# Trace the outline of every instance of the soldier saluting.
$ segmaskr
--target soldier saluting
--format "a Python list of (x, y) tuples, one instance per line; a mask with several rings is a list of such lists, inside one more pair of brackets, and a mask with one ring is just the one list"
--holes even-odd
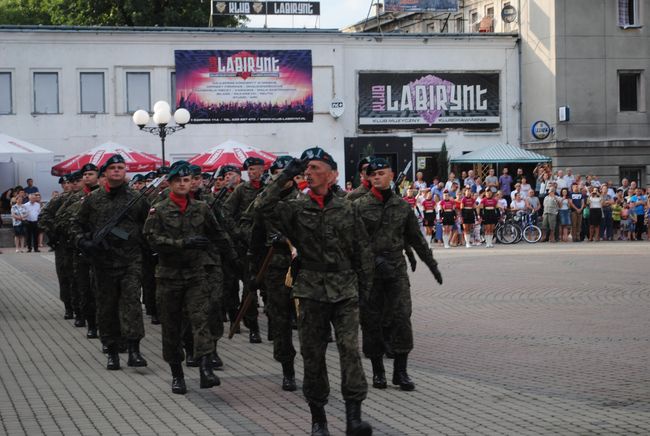
[[(324, 407), (328, 400), (329, 388), (325, 355), (330, 324), (334, 326), (341, 364), (342, 391), (346, 406), (346, 434), (369, 435), (373, 432), (370, 424), (361, 420), (361, 402), (366, 398), (367, 385), (358, 349), (359, 295), (365, 294), (372, 279), (372, 268), (368, 237), (360, 218), (355, 214), (352, 203), (334, 194), (330, 189), (337, 176), (337, 165), (331, 156), (320, 147), (305, 150), (300, 159), (291, 161), (275, 181), (271, 183), (258, 199), (259, 210), (275, 228), (288, 238), (298, 250), (301, 265), (293, 286), (292, 296), (299, 301), (298, 332), (304, 364), (303, 392), (309, 404), (312, 417), (312, 435), (329, 435)], [(290, 180), (304, 171), (310, 189), (307, 194), (287, 201), (282, 201), (282, 192)]]
[(72, 221), (72, 232), (75, 236), (76, 245), (93, 263), (97, 284), (96, 291), (97, 319), (100, 337), (107, 350), (107, 370), (120, 370), (118, 343), (120, 337), (127, 339), (128, 353), (128, 366), (140, 367), (148, 365), (140, 353), (139, 344), (144, 335), (143, 319), (140, 298), (142, 267), (142, 229), (149, 207), (145, 199), (141, 199), (134, 204), (118, 225), (119, 229), (108, 235), (99, 247), (93, 239), (93, 235), (112, 219), (117, 211), (121, 211), (138, 194), (125, 183), (126, 170), (125, 159), (117, 153), (105, 162), (106, 184), (91, 193), (81, 201), (78, 213)]
[(172, 393), (186, 394), (186, 387), (181, 363), (184, 359), (182, 348), (182, 324), (183, 312), (188, 315), (193, 334), (193, 352), (195, 360), (200, 360), (200, 388), (208, 388), (219, 385), (220, 381), (213, 371), (210, 355), (214, 349), (213, 337), (208, 320), (210, 297), (210, 289), (207, 282), (206, 266), (211, 262), (209, 250), (215, 244), (223, 258), (236, 260), (237, 256), (230, 244), (225, 233), (205, 202), (193, 199), (189, 196), (192, 180), (192, 172), (188, 165), (180, 165), (169, 172), (170, 191), (167, 197), (151, 208), (144, 229), (145, 236), (150, 245), (160, 255), (156, 269), (157, 289), (157, 306), (162, 326), (163, 346), (163, 359), (169, 363), (172, 374)]
[(363, 350), (365, 355), (371, 359), (373, 370), (373, 387), (383, 389), (387, 387), (383, 362), (385, 343), (389, 345), (394, 355), (394, 369), (392, 382), (402, 390), (410, 391), (416, 388), (406, 371), (408, 353), (413, 349), (413, 338), (411, 322), (411, 303), (410, 288), (403, 251), (407, 245), (412, 247), (428, 267), (438, 282), (442, 285), (442, 278), (430, 249), (419, 228), (418, 222), (409, 205), (394, 193), (390, 186), (394, 175), (389, 163), (384, 158), (374, 158), (366, 168), (366, 174), (372, 185), (370, 192), (354, 202), (357, 214), (361, 216), (370, 237), (375, 262), (374, 283), (368, 296), (361, 304), (361, 322), (363, 333)]

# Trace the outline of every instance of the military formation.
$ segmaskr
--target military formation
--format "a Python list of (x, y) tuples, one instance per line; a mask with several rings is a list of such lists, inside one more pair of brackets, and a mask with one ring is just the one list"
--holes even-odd
[[(183, 367), (199, 367), (200, 389), (221, 385), (215, 370), (224, 368), (217, 346), (229, 321), (228, 336), (240, 333), (240, 321), (248, 330), (248, 339), (253, 345), (262, 342), (259, 325), (260, 298), (268, 321), (268, 340), (273, 340), (273, 358), (282, 366), (281, 390), (296, 391), (294, 331), (296, 325), (304, 368), (303, 393), (311, 411), (311, 435), (329, 435), (325, 409), (330, 391), (325, 355), (329, 341), (335, 341), (340, 357), (342, 393), (346, 408), (346, 435), (372, 435), (372, 426), (361, 418), (361, 404), (369, 391), (360, 354), (372, 361), (372, 386), (380, 390), (388, 387), (383, 358), (393, 358), (392, 383), (407, 392), (416, 388), (407, 371), (408, 356), (413, 348), (410, 287), (405, 256), (415, 270), (414, 250), (441, 285), (442, 277), (410, 207), (395, 193), (394, 170), (385, 159), (368, 157), (359, 162), (362, 186), (347, 195), (337, 186), (338, 167), (332, 156), (319, 146), (305, 150), (299, 158), (280, 156), (266, 172), (264, 160), (249, 157), (242, 166), (249, 179), (243, 182), (238, 165), (225, 165), (213, 173), (202, 173), (200, 167), (181, 161), (145, 175), (137, 174), (127, 183), (126, 164), (121, 155), (111, 156), (100, 169), (91, 164), (60, 179), (63, 193), (52, 200), (42, 212), (39, 222), (53, 249), (65, 319), (73, 319), (76, 327), (86, 327), (88, 339), (100, 338), (109, 371), (121, 369), (119, 353), (128, 352), (127, 367), (148, 366), (139, 345), (145, 334), (143, 308), (153, 324), (161, 324), (163, 359), (170, 365), (172, 393), (187, 393)], [(359, 326), (362, 333), (362, 354), (359, 345)]]

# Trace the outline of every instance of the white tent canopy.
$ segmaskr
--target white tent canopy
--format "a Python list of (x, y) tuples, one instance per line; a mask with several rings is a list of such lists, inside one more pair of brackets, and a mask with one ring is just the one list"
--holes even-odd
[(53, 164), (54, 158), (53, 152), (23, 140), (15, 138), (0, 132), (0, 192), (19, 184), (25, 186), (27, 178), (32, 178), (41, 193), (43, 200), (48, 200), (51, 196), (52, 191), (59, 188), (57, 183), (57, 179), (50, 175), (50, 170)]

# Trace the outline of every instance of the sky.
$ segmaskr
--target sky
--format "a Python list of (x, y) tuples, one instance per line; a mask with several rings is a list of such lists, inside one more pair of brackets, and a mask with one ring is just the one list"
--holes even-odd
[[(321, 13), (320, 17), (314, 16), (304, 17), (298, 16), (292, 17), (288, 16), (268, 16), (268, 27), (293, 28), (306, 28), (337, 29), (353, 24), (366, 18), (371, 4), (371, 0), (320, 0), (320, 5)], [(257, 17), (249, 16), (250, 20), (248, 27), (264, 27), (264, 17)]]

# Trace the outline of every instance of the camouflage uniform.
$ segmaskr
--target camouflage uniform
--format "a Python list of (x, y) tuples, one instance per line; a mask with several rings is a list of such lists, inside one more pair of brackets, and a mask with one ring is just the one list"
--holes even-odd
[[(149, 208), (146, 199), (142, 198), (130, 210), (117, 226), (128, 234), (128, 240), (123, 240), (110, 233), (106, 239), (106, 248), (99, 254), (92, 257), (97, 283), (96, 301), (98, 325), (102, 342), (111, 349), (117, 345), (118, 338), (122, 337), (129, 341), (138, 341), (144, 337), (144, 327), (140, 300), (142, 267), (142, 253), (143, 243), (142, 230)], [(101, 228), (117, 211), (122, 210), (131, 199), (139, 194), (124, 183), (119, 187), (112, 188), (102, 187), (94, 191), (82, 201), (77, 216), (73, 219), (72, 229), (78, 246), (80, 239), (86, 239)]]
[(184, 248), (184, 239), (193, 236), (207, 236), (215, 243), (220, 251), (229, 257), (235, 256), (223, 230), (205, 203), (189, 199), (186, 211), (181, 213), (177, 204), (168, 198), (159, 202), (156, 206), (151, 208), (144, 229), (145, 236), (151, 247), (159, 253), (159, 263), (156, 269), (157, 289), (157, 303), (162, 326), (163, 344), (163, 358), (168, 362), (174, 364), (180, 363), (184, 358), (181, 345), (182, 327), (182, 316), (184, 312), (188, 315), (192, 326), (195, 358), (205, 356), (213, 352), (213, 334), (210, 329), (208, 317), (211, 293), (206, 283), (206, 266), (214, 266), (214, 261), (207, 250)]
[(330, 323), (334, 325), (341, 364), (342, 391), (345, 401), (361, 402), (367, 395), (367, 385), (358, 349), (358, 332), (359, 320), (358, 303), (359, 295), (367, 292), (367, 285), (372, 279), (372, 268), (368, 237), (361, 220), (355, 213), (351, 203), (330, 193), (326, 198), (323, 209), (307, 195), (283, 202), (280, 194), (289, 177), (283, 172), (258, 198), (258, 208), (284, 236), (290, 239), (299, 252), (301, 266), (293, 286), (292, 296), (299, 300), (299, 337), (304, 364), (304, 375), (303, 392), (309, 403), (320, 407), (328, 402), (329, 386), (325, 356)]
[(59, 286), (59, 295), (60, 299), (64, 304), (66, 310), (66, 314), (71, 314), (73, 311), (71, 299), (71, 291), (73, 277), (68, 274), (69, 271), (64, 268), (66, 252), (66, 246), (64, 241), (60, 240), (55, 228), (55, 218), (57, 210), (61, 207), (68, 197), (72, 195), (72, 191), (64, 192), (50, 200), (40, 213), (39, 218), (39, 226), (45, 233), (51, 246), (55, 249), (55, 265)]
[(70, 193), (65, 200), (57, 210), (54, 217), (54, 225), (55, 231), (59, 240), (63, 246), (63, 254), (64, 252), (62, 267), (66, 276), (70, 277), (70, 301), (77, 320), (84, 319), (81, 294), (79, 287), (78, 279), (74, 269), (76, 250), (74, 243), (74, 236), (70, 230), (70, 215), (69, 210), (71, 205), (79, 201), (83, 194), (82, 190), (77, 191), (69, 191)]
[(356, 188), (352, 191), (348, 193), (347, 194), (346, 198), (350, 201), (354, 201), (368, 193), (370, 190), (370, 185), (367, 181), (366, 183), (362, 183)]

